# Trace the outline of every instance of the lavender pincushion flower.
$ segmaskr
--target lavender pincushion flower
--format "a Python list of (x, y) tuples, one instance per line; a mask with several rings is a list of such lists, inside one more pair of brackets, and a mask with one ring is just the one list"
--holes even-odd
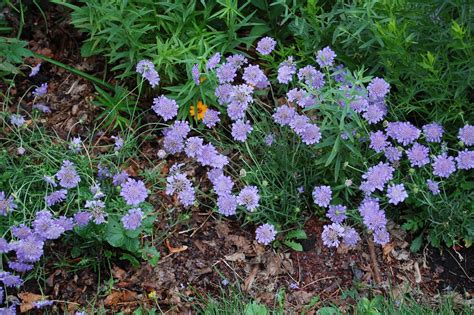
[(89, 209), (90, 212), (92, 217), (95, 224), (101, 224), (106, 222), (106, 217), (109, 215), (104, 211), (105, 205), (104, 201), (99, 200), (87, 200), (85, 204), (85, 208)]
[(429, 179), (426, 181), (428, 189), (430, 190), (433, 195), (438, 195), (440, 193), (439, 184), (438, 182), (433, 181), (430, 179)]
[(236, 210), (238, 205), (237, 200), (235, 196), (231, 194), (223, 194), (225, 195), (220, 195), (217, 200), (218, 210), (222, 215), (227, 216), (235, 215), (236, 214)]
[(81, 151), (82, 147), (82, 141), (80, 137), (74, 137), (69, 144), (69, 150), (74, 151), (72, 152), (79, 153)]
[(320, 128), (313, 124), (309, 124), (308, 122), (301, 133), (301, 137), (303, 142), (307, 145), (311, 145), (320, 142), (322, 136), (321, 135)]
[(459, 133), (458, 138), (462, 141), (463, 141), (465, 145), (469, 146), (474, 145), (474, 126), (472, 125), (466, 124), (464, 127), (459, 130)]
[(15, 204), (13, 196), (10, 195), (7, 199), (6, 196), (5, 192), (1, 191), (0, 192), (0, 215), (5, 216), (10, 212), (17, 208), (17, 205)]
[(344, 230), (343, 237), (342, 235), (343, 241), (343, 242), (346, 246), (353, 247), (357, 244), (360, 239), (360, 237), (356, 230), (354, 228), (346, 226), (343, 226)]
[(246, 142), (248, 134), (253, 130), (252, 126), (251, 126), (249, 121), (239, 120), (238, 120), (232, 124), (232, 128), (231, 133), (233, 138), (238, 141), (242, 142)]
[(383, 151), (389, 144), (387, 140), (387, 136), (381, 131), (380, 130), (376, 132), (371, 132), (370, 137), (370, 148), (374, 149), (377, 153), (379, 153)]
[(126, 171), (124, 170), (121, 171), (121, 172), (114, 175), (112, 179), (112, 182), (114, 186), (120, 186), (126, 182), (130, 177)]
[(408, 145), (418, 139), (420, 135), (420, 130), (408, 122), (390, 122), (387, 126), (386, 131), (387, 135), (393, 139), (404, 145)]
[(332, 191), (330, 187), (328, 186), (315, 186), (313, 190), (312, 195), (315, 203), (321, 207), (328, 207), (332, 199)]
[(330, 205), (327, 213), (326, 214), (327, 217), (334, 223), (340, 224), (347, 218), (346, 213), (347, 207), (343, 205)]
[(79, 211), (74, 215), (74, 219), (75, 225), (79, 227), (83, 227), (87, 225), (92, 219), (92, 214), (86, 211)]
[(429, 157), (429, 148), (416, 142), (417, 143), (414, 143), (412, 147), (406, 151), (407, 155), (408, 158), (412, 167), (421, 167), (429, 163), (430, 162)]
[(45, 95), (47, 93), (48, 87), (48, 83), (43, 83), (43, 84), (35, 89), (32, 94), (35, 96), (39, 97)]
[(402, 155), (402, 151), (401, 151), (396, 147), (389, 145), (384, 149), (384, 151), (385, 157), (391, 162), (393, 163), (400, 160), (400, 159)]
[(229, 117), (233, 120), (242, 119), (245, 115), (245, 111), (249, 104), (253, 102), (252, 94), (254, 90), (252, 86), (245, 84), (233, 86), (230, 92), (229, 97), (229, 105), (227, 109), (227, 113)]
[(276, 41), (272, 38), (267, 36), (267, 37), (262, 38), (257, 44), (256, 50), (262, 55), (269, 55), (274, 49), (276, 45)]
[(23, 116), (18, 114), (12, 114), (10, 117), (10, 123), (18, 127), (20, 127), (24, 125), (25, 124), (25, 120)]
[(128, 205), (136, 206), (142, 202), (144, 202), (148, 195), (147, 189), (143, 181), (139, 180), (135, 180), (130, 178), (122, 186), (120, 194), (124, 199)]
[(296, 114), (296, 112), (293, 108), (286, 105), (282, 105), (282, 106), (277, 107), (276, 111), (272, 116), (275, 122), (280, 125), (283, 126), (288, 125)]
[(244, 70), (244, 72), (242, 76), (242, 79), (249, 85), (253, 86), (257, 86), (260, 81), (265, 80), (267, 79), (264, 73), (260, 68), (258, 65), (248, 65)]
[(192, 69), (192, 76), (195, 83), (198, 87), (200, 84), (200, 78), (199, 65), (197, 64), (195, 64)]
[(384, 189), (385, 184), (393, 178), (393, 173), (395, 169), (387, 163), (379, 162), (379, 164), (374, 166), (370, 167), (367, 172), (362, 175), (362, 177), (365, 181), (361, 185), (360, 189), (367, 193), (369, 192), (373, 192), (377, 189), (381, 191)]
[(113, 139), (115, 143), (114, 144), (114, 151), (120, 151), (123, 147), (124, 143), (124, 139), (119, 136), (112, 136), (111, 138)]
[(153, 104), (152, 108), (158, 116), (162, 117), (165, 121), (167, 121), (174, 118), (177, 114), (178, 110), (178, 106), (175, 100), (170, 99), (163, 95), (153, 99)]
[(36, 109), (43, 113), (47, 114), (52, 112), (49, 106), (48, 106), (44, 103), (39, 103), (32, 105), (32, 109)]
[(358, 209), (360, 213), (363, 218), (363, 222), (369, 230), (374, 231), (381, 228), (385, 228), (387, 222), (386, 217), (384, 211), (380, 209), (380, 205), (379, 204), (378, 199), (374, 198), (366, 197), (362, 202)]
[(207, 109), (205, 113), (202, 121), (206, 127), (211, 128), (213, 128), (216, 124), (220, 122), (219, 113), (219, 111), (211, 109)]
[(381, 103), (373, 103), (375, 104), (370, 104), (366, 107), (365, 111), (362, 115), (366, 121), (370, 124), (375, 124), (383, 120), (383, 119), (387, 113), (387, 108), (385, 104)]
[(38, 64), (31, 68), (31, 73), (30, 71), (29, 77), (33, 77), (37, 75), (39, 73), (41, 65), (41, 63), (38, 63)]
[(374, 99), (378, 99), (383, 98), (388, 94), (390, 89), (390, 86), (384, 79), (376, 77), (372, 79), (367, 88), (370, 97)]
[(133, 208), (128, 211), (128, 213), (121, 218), (121, 221), (123, 225), (126, 230), (136, 230), (141, 225), (143, 217), (143, 213), (140, 208)]
[(338, 247), (340, 244), (340, 238), (343, 237), (345, 229), (340, 225), (336, 223), (332, 223), (332, 224), (323, 226), (323, 230), (322, 235), (321, 235), (323, 243), (326, 247)]
[(266, 135), (264, 139), (264, 142), (266, 146), (271, 146), (275, 140), (275, 135), (272, 133), (270, 133)]
[(436, 123), (429, 123), (431, 124), (424, 125), (422, 128), (426, 141), (438, 143), (441, 142), (441, 138), (443, 134), (443, 127), (440, 125)]
[(220, 84), (231, 83), (233, 82), (235, 77), (237, 74), (237, 68), (231, 63), (228, 62), (223, 64), (216, 70), (216, 75)]
[(77, 172), (73, 163), (67, 160), (64, 160), (62, 165), (60, 169), (56, 174), (56, 177), (59, 181), (60, 186), (68, 189), (76, 187), (81, 180), (81, 179), (77, 173)]
[(259, 206), (259, 202), (260, 198), (258, 188), (255, 186), (245, 186), (240, 192), (238, 196), (237, 195), (237, 200), (239, 204), (245, 206), (248, 211), (253, 212)]
[(304, 130), (309, 122), (309, 118), (307, 116), (298, 114), (295, 114), (292, 120), (291, 120), (289, 124), (292, 129), (296, 134), (301, 135)]
[(396, 205), (399, 203), (404, 201), (408, 196), (408, 195), (403, 184), (397, 184), (393, 185), (389, 185), (387, 189), (387, 196), (389, 199), (389, 203)]
[(206, 70), (212, 70), (217, 66), (221, 59), (221, 55), (218, 51), (217, 53), (210, 57), (206, 65)]
[(37, 237), (33, 235), (11, 243), (12, 248), (16, 253), (18, 260), (24, 262), (28, 263), (32, 263), (36, 262), (40, 259), (43, 254), (43, 250), (44, 244), (43, 240), (37, 238)]
[(34, 266), (32, 264), (28, 264), (16, 261), (9, 261), (8, 264), (9, 268), (17, 272), (22, 272), (20, 273), (26, 272), (32, 270)]
[(155, 68), (154, 64), (149, 60), (144, 60), (138, 61), (136, 68), (137, 73), (141, 74), (142, 78), (146, 79), (153, 88), (157, 86), (160, 82), (160, 78), (158, 73)]
[(34, 305), (36, 309), (40, 309), (45, 307), (50, 306), (54, 304), (54, 301), (48, 300), (39, 300), (41, 301), (36, 301), (32, 304)]
[(298, 78), (300, 82), (304, 82), (307, 85), (315, 89), (319, 89), (323, 87), (325, 83), (324, 79), (325, 75), (321, 72), (317, 70), (312, 66), (309, 65), (302, 68), (298, 71)]
[(362, 113), (366, 111), (369, 105), (369, 103), (367, 99), (365, 97), (358, 95), (359, 96), (355, 96), (353, 100), (350, 102), (350, 106), (354, 111), (358, 113)]
[(186, 141), (184, 150), (187, 156), (191, 158), (195, 158), (201, 153), (202, 149), (204, 143), (202, 138), (196, 137), (191, 137), (186, 140)]
[(442, 154), (437, 156), (436, 156), (432, 164), (433, 168), (433, 174), (434, 174), (441, 177), (448, 178), (456, 169), (456, 168), (453, 157), (449, 156), (445, 153)]
[(374, 242), (378, 244), (383, 246), (387, 244), (388, 243), (390, 239), (390, 235), (389, 234), (385, 228), (381, 228), (374, 231), (374, 233), (373, 238), (374, 236)]
[(22, 286), (21, 285), (23, 284), (23, 281), (19, 276), (11, 274), (10, 272), (1, 271), (0, 274), (0, 281), (7, 287), (12, 287), (10, 288)]
[(236, 67), (239, 68), (245, 64), (249, 63), (248, 62), (247, 58), (244, 56), (240, 54), (235, 54), (226, 58), (226, 61), (232, 64)]
[(274, 225), (267, 223), (264, 224), (259, 226), (256, 230), (256, 238), (257, 242), (264, 245), (268, 245), (275, 240), (275, 239), (277, 232), (274, 226)]
[(335, 52), (328, 46), (318, 51), (316, 60), (318, 64), (319, 64), (321, 68), (327, 67), (331, 67), (334, 63), (334, 60), (336, 56)]
[(215, 90), (215, 95), (218, 99), (218, 103), (221, 105), (225, 105), (229, 103), (230, 103), (230, 97), (231, 93), (233, 90), (234, 86), (230, 84), (221, 84), (220, 86), (219, 84)]
[(33, 230), (36, 237), (40, 239), (47, 240), (52, 240), (57, 239), (65, 232), (64, 228), (55, 222), (52, 217), (52, 214), (48, 211), (43, 210), (37, 213), (36, 217), (32, 224)]
[(474, 151), (469, 151), (466, 149), (463, 151), (459, 151), (458, 155), (456, 158), (458, 169), (468, 170), (474, 168)]
[(292, 81), (293, 77), (293, 76), (296, 72), (296, 65), (293, 60), (293, 57), (289, 56), (287, 60), (283, 62), (279, 65), (277, 78), (278, 82), (283, 84), (287, 84)]
[(55, 205), (67, 199), (67, 190), (65, 189), (60, 189), (62, 190), (55, 191), (51, 193), (45, 197), (46, 204), (50, 207)]
[(20, 240), (25, 239), (31, 236), (33, 236), (33, 231), (28, 227), (24, 224), (20, 224), (20, 225), (12, 227), (12, 232), (13, 236)]
[(223, 175), (221, 175), (215, 179), (213, 183), (213, 187), (215, 191), (219, 196), (222, 195), (231, 194), (232, 189), (234, 185), (234, 183), (231, 178), (231, 177)]

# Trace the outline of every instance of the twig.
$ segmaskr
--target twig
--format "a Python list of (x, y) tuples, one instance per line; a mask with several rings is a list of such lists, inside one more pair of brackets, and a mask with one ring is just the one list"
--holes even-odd
[(307, 287), (320, 281), (330, 279), (335, 278), (335, 276), (330, 276), (321, 278), (318, 279), (313, 281), (308, 284), (307, 284), (301, 288), (301, 290), (306, 288)]
[(369, 237), (367, 240), (368, 244), (370, 257), (371, 257), (374, 280), (376, 284), (379, 284), (381, 281), (380, 271), (378, 265), (375, 252), (375, 247), (373, 242), (371, 238)]
[[(449, 248), (447, 251), (456, 262), (463, 272), (468, 279), (469, 281), (474, 282), (474, 279), (470, 277), (462, 266), (455, 257), (449, 250)], [(457, 251), (458, 255), (461, 255), (458, 253)]]

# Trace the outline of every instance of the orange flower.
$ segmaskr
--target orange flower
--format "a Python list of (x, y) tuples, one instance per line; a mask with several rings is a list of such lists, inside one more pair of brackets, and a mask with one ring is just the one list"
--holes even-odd
[[(207, 111), (207, 107), (202, 101), (198, 101), (197, 106), (197, 118), (198, 120), (202, 120), (206, 111)], [(192, 105), (189, 112), (191, 116), (191, 117), (195, 117), (195, 107), (196, 106)]]

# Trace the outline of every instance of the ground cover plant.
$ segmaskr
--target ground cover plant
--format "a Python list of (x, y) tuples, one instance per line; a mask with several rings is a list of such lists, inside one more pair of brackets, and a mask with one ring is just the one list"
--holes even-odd
[[(431, 274), (427, 259), (428, 245), (457, 252), (472, 245), (474, 234), (473, 204), (474, 130), (465, 98), (460, 97), (461, 115), (454, 114), (421, 94), (416, 94), (417, 107), (426, 101), (437, 109), (399, 107), (407, 92), (388, 69), (383, 57), (365, 68), (348, 43), (336, 46), (301, 42), (293, 27), (299, 19), (316, 22), (304, 14), (332, 9), (330, 16), (318, 15), (317, 24), (338, 20), (344, 15), (379, 25), (348, 4), (292, 6), (283, 2), (221, 3), (118, 3), (85, 1), (80, 5), (63, 2), (55, 8), (72, 9), (72, 23), (86, 34), (83, 55), (103, 53), (114, 67), (105, 79), (87, 73), (88, 64), (70, 67), (44, 48), (26, 49), (27, 41), (5, 39), (0, 47), (10, 55), (1, 62), (6, 65), (2, 90), (0, 173), (0, 252), (2, 259), (2, 312), (34, 311), (83, 313), (113, 311), (148, 313), (188, 308), (197, 297), (205, 300), (194, 311), (205, 313), (239, 312), (255, 314), (292, 310), (330, 314), (342, 312), (411, 312), (417, 304), (403, 298), (411, 293), (420, 301), (441, 270), (439, 264)], [(91, 300), (64, 300), (59, 297), (53, 279), (92, 271), (97, 281)], [(75, 80), (62, 95), (78, 94), (69, 118), (58, 128), (51, 123), (61, 109), (55, 104), (70, 76)], [(464, 54), (472, 43), (463, 23), (451, 30), (458, 35), (459, 53)], [(275, 20), (261, 12), (284, 15), (282, 33), (274, 37), (260, 34), (276, 32)], [(450, 253), (462, 278), (471, 281), (471, 268)], [(348, 283), (356, 287), (355, 294), (344, 293), (339, 301), (333, 300), (338, 285), (347, 290)], [(22, 17), (33, 8), (7, 2)], [(182, 52), (165, 52), (162, 43), (178, 43)], [(390, 8), (395, 12), (401, 8), (368, 3), (374, 11)], [(444, 301), (438, 309), (448, 312), (455, 299)], [(393, 260), (407, 263), (393, 275)], [(175, 280), (183, 269), (198, 274)], [(325, 290), (303, 291), (333, 281)], [(393, 306), (380, 303), (393, 293)], [(468, 84), (455, 93), (466, 96)], [(430, 308), (420, 307), (413, 312), (428, 313)], [(214, 300), (229, 288), (230, 296)], [(431, 90), (441, 87), (426, 81)], [(165, 294), (156, 288), (169, 287)], [(326, 265), (328, 274), (319, 275)], [(464, 59), (456, 66), (465, 67)]]

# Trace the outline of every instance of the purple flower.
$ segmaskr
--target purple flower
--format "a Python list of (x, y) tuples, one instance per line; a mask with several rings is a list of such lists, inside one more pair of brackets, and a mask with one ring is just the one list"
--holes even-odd
[(388, 94), (390, 89), (390, 86), (384, 79), (376, 77), (372, 79), (367, 88), (369, 95), (372, 99), (376, 99), (383, 98)]
[(403, 184), (397, 184), (393, 185), (389, 185), (387, 189), (387, 196), (389, 199), (389, 203), (396, 205), (399, 203), (404, 201), (408, 196), (408, 195)]
[(170, 174), (167, 178), (166, 194), (171, 195), (175, 193), (179, 193), (187, 190), (192, 190), (192, 185), (191, 181), (187, 178), (185, 174), (175, 172), (175, 173)]
[(276, 111), (273, 115), (272, 118), (273, 116), (274, 121), (282, 126), (288, 125), (292, 120), (296, 114), (296, 112), (293, 108), (286, 105), (282, 105), (284, 106), (277, 107)]
[(101, 224), (106, 222), (106, 218), (108, 214), (104, 211), (105, 205), (104, 201), (98, 200), (94, 200), (90, 201), (90, 200), (85, 202), (85, 208), (89, 209), (90, 212), (92, 217), (95, 224)]
[(232, 129), (231, 133), (233, 138), (238, 141), (243, 142), (245, 142), (249, 133), (253, 130), (252, 126), (250, 125), (249, 121), (238, 120), (232, 124)]
[(192, 69), (192, 76), (194, 81), (196, 85), (200, 85), (200, 78), (199, 65), (197, 64), (195, 64)]
[(9, 196), (7, 199), (5, 193), (6, 192), (0, 191), (0, 215), (5, 216), (10, 212), (17, 208), (17, 205), (15, 204), (13, 196)]
[(135, 230), (140, 227), (143, 217), (143, 212), (138, 208), (133, 208), (129, 210), (127, 214), (122, 217), (121, 221), (123, 225), (124, 228), (128, 230)]
[(468, 124), (459, 130), (459, 133), (458, 138), (462, 141), (463, 141), (465, 145), (470, 146), (474, 144), (474, 126)]
[(295, 114), (289, 124), (293, 131), (299, 135), (301, 135), (304, 130), (309, 123), (309, 119), (307, 116), (303, 115)]
[(67, 160), (65, 160), (62, 165), (60, 169), (56, 174), (56, 177), (59, 181), (60, 186), (68, 189), (76, 187), (81, 180), (75, 169), (75, 167), (73, 163)]
[(235, 215), (238, 204), (237, 205), (237, 200), (235, 196), (230, 194), (226, 194), (218, 196), (217, 203), (219, 213), (225, 216), (228, 216)]
[(22, 285), (24, 283), (23, 282), (19, 276), (11, 274), (10, 272), (1, 271), (0, 274), (0, 279), (6, 287), (18, 287)]
[(136, 69), (137, 73), (141, 74), (143, 78), (147, 80), (153, 88), (157, 86), (160, 82), (160, 78), (158, 73), (155, 68), (153, 63), (149, 60), (142, 60), (137, 63)]
[(11, 249), (8, 242), (3, 238), (0, 237), (0, 254), (3, 253), (8, 253)]
[(348, 76), (348, 72), (345, 69), (343, 64), (338, 64), (340, 65), (336, 66), (332, 75), (334, 76), (334, 79), (336, 82), (343, 83), (346, 81), (346, 77)]
[(433, 195), (438, 195), (440, 193), (439, 184), (438, 182), (433, 181), (430, 179), (428, 179), (427, 182), (428, 189), (430, 190)]
[(115, 141), (114, 146), (114, 151), (116, 151), (116, 152), (121, 150), (124, 144), (124, 139), (119, 136), (112, 136), (111, 138)]
[(317, 70), (312, 66), (308, 65), (298, 71), (298, 79), (302, 82), (303, 82), (307, 85), (315, 89), (318, 89), (324, 86), (325, 82), (324, 78), (324, 74), (318, 70)]
[(198, 137), (191, 137), (186, 140), (185, 149), (184, 149), (187, 156), (191, 158), (195, 158), (196, 157), (201, 153), (203, 145), (203, 139)]
[(389, 161), (393, 163), (394, 162), (399, 161), (402, 155), (402, 152), (396, 147), (389, 145), (384, 149), (384, 153), (386, 157)]
[(219, 111), (211, 109), (207, 109), (204, 115), (202, 122), (209, 128), (213, 128), (216, 124), (220, 122), (219, 113)]
[(379, 164), (371, 167), (368, 170), (362, 177), (366, 181), (361, 184), (360, 189), (366, 193), (373, 192), (377, 189), (381, 191), (384, 189), (385, 184), (393, 178), (394, 168), (387, 163), (379, 162)]
[(426, 141), (430, 142), (434, 142), (438, 143), (441, 142), (441, 138), (443, 134), (443, 127), (440, 125), (436, 123), (432, 123), (430, 124), (424, 125), (422, 128)]
[(35, 96), (39, 97), (45, 95), (47, 93), (48, 87), (48, 83), (43, 83), (43, 84), (35, 89), (32, 94)]
[(247, 58), (240, 54), (235, 54), (228, 57), (227, 58), (227, 62), (232, 63), (235, 67), (240, 68), (240, 67), (248, 62)]
[(11, 244), (12, 248), (16, 253), (18, 260), (24, 262), (32, 262), (30, 263), (36, 262), (42, 257), (43, 251), (44, 242), (33, 235), (16, 241)]
[(215, 191), (219, 196), (222, 195), (226, 195), (231, 194), (232, 189), (234, 185), (234, 183), (230, 177), (228, 176), (222, 175), (218, 177), (217, 177), (213, 183), (213, 187)]
[(45, 307), (50, 306), (54, 304), (54, 301), (48, 300), (41, 300), (33, 303), (36, 309), (40, 309)]
[(275, 135), (272, 133), (270, 133), (266, 135), (264, 141), (265, 145), (270, 146), (272, 145), (275, 139)]
[(72, 152), (79, 153), (81, 151), (82, 147), (82, 141), (80, 137), (74, 137), (71, 141), (69, 145), (69, 150), (74, 151)]
[(198, 154), (197, 153), (197, 158), (198, 162), (202, 164), (202, 166), (209, 166), (212, 164), (213, 160), (217, 154), (218, 154), (216, 149), (213, 145), (209, 143), (202, 146), (202, 148)]
[(38, 64), (31, 68), (31, 73), (30, 71), (29, 77), (33, 77), (37, 75), (40, 70), (41, 64), (40, 62), (39, 64)]
[(362, 116), (366, 119), (369, 124), (375, 124), (383, 120), (383, 119), (387, 113), (387, 109), (385, 105), (382, 103), (375, 103), (367, 106)]
[(338, 247), (340, 244), (340, 238), (343, 237), (345, 229), (340, 225), (335, 223), (333, 223), (329, 225), (325, 225), (323, 228), (322, 236), (323, 244), (328, 247)]
[(33, 233), (31, 229), (25, 225), (24, 224), (20, 224), (20, 225), (12, 227), (12, 235), (19, 239), (25, 239), (33, 235)]
[(289, 56), (287, 60), (283, 62), (279, 65), (277, 78), (278, 82), (283, 84), (287, 84), (292, 81), (293, 77), (293, 76), (296, 72), (296, 65), (293, 60), (293, 57)]
[(430, 162), (429, 157), (429, 148), (416, 142), (413, 145), (406, 153), (412, 167), (421, 167), (429, 163)]
[(10, 116), (10, 120), (11, 124), (16, 125), (14, 126), (20, 127), (24, 125), (25, 124), (25, 120), (23, 116), (18, 114), (13, 114)]
[(259, 206), (259, 202), (260, 198), (258, 188), (255, 186), (245, 186), (240, 192), (237, 198), (238, 204), (244, 206), (245, 206), (248, 211), (252, 212)]
[(248, 85), (255, 86), (261, 81), (267, 79), (264, 73), (260, 68), (258, 65), (248, 65), (244, 70), (244, 74), (243, 72), (242, 78)]
[(216, 75), (220, 84), (228, 83), (232, 83), (237, 73), (237, 68), (231, 63), (228, 62), (223, 64), (216, 70)]
[(213, 70), (219, 63), (221, 59), (221, 54), (218, 52), (209, 58), (209, 59), (206, 65), (206, 70)]
[(108, 167), (105, 166), (99, 163), (97, 167), (98, 169), (98, 178), (102, 180), (109, 177), (112, 177), (112, 175)]
[(142, 202), (144, 202), (148, 195), (147, 189), (143, 181), (139, 180), (135, 180), (130, 178), (127, 182), (122, 185), (122, 189), (120, 194), (124, 199), (128, 205), (136, 206)]
[(22, 272), (20, 273), (26, 272), (32, 270), (34, 266), (33, 265), (15, 261), (9, 261), (8, 264), (9, 268), (17, 272)]
[(257, 242), (264, 245), (269, 245), (273, 240), (274, 242), (277, 232), (273, 224), (265, 223), (267, 224), (260, 225), (256, 230), (256, 238)]
[(167, 153), (171, 154), (175, 154), (179, 153), (183, 150), (184, 146), (184, 141), (182, 137), (180, 137), (173, 133), (169, 133), (164, 137), (163, 146), (166, 152)]
[(66, 189), (62, 189), (54, 192), (53, 192), (45, 197), (46, 204), (50, 207), (55, 205), (67, 199), (67, 191)]
[(119, 173), (115, 174), (113, 177), (112, 182), (114, 186), (119, 186), (123, 184), (130, 178), (127, 172), (123, 170)]
[(43, 113), (51, 113), (51, 111), (50, 107), (43, 103), (37, 103), (32, 106), (32, 109), (36, 109)]
[(378, 132), (371, 132), (370, 135), (370, 148), (374, 149), (377, 153), (379, 153), (383, 151), (389, 144), (387, 140), (387, 136), (381, 131), (376, 131)]
[(258, 41), (256, 49), (261, 55), (269, 55), (274, 49), (276, 45), (276, 41), (273, 38), (269, 37), (265, 37)]
[(443, 153), (443, 154), (436, 156), (432, 164), (433, 168), (433, 174), (434, 174), (441, 177), (448, 178), (456, 169), (456, 168), (453, 157), (449, 156), (448, 157), (446, 153)]
[(393, 139), (404, 145), (408, 145), (418, 139), (420, 135), (420, 130), (408, 122), (389, 122), (386, 131), (387, 135)]
[(92, 217), (91, 213), (84, 211), (78, 211), (74, 216), (74, 221), (77, 226), (80, 227), (86, 226), (90, 221), (92, 218)]
[(38, 238), (51, 240), (58, 239), (65, 231), (65, 229), (53, 220), (52, 215), (49, 211), (44, 211), (44, 210), (37, 213), (36, 217), (32, 224), (33, 229), (35, 234)]
[(233, 120), (244, 118), (246, 109), (251, 102), (253, 102), (252, 94), (253, 92), (253, 87), (246, 84), (242, 84), (233, 87), (231, 91), (229, 97), (229, 105), (227, 109), (227, 113), (229, 117)]
[(328, 207), (332, 199), (332, 191), (330, 187), (328, 186), (316, 186), (313, 190), (312, 195), (315, 203), (321, 207)]
[(380, 245), (385, 245), (389, 242), (390, 238), (389, 234), (385, 228), (381, 228), (374, 231), (374, 233), (373, 238), (374, 236), (374, 242)]
[(466, 149), (463, 151), (459, 152), (457, 158), (456, 156), (456, 160), (458, 167), (458, 169), (462, 169), (467, 170), (474, 168), (474, 151), (469, 151)]
[(347, 208), (343, 205), (330, 205), (328, 211), (326, 215), (331, 221), (335, 223), (340, 224), (347, 218), (346, 213)]
[(360, 213), (363, 218), (363, 222), (369, 230), (374, 231), (381, 228), (385, 228), (387, 222), (384, 211), (380, 209), (380, 205), (379, 204), (378, 199), (366, 197), (362, 202), (358, 209)]
[(311, 145), (317, 143), (321, 140), (321, 135), (320, 128), (317, 126), (313, 124), (306, 124), (306, 125), (301, 133), (302, 141), (307, 145)]
[(217, 87), (215, 91), (215, 95), (218, 99), (218, 101), (220, 105), (224, 105), (230, 103), (230, 97), (231, 93), (233, 90), (234, 86), (230, 84), (222, 84)]
[(70, 231), (72, 230), (74, 226), (74, 222), (72, 218), (69, 218), (65, 216), (60, 216), (60, 217), (54, 220), (54, 223), (58, 225), (64, 229), (64, 231)]
[(152, 108), (158, 116), (162, 117), (165, 121), (167, 121), (174, 118), (177, 114), (178, 110), (178, 106), (175, 100), (170, 99), (163, 95), (153, 99), (153, 104)]
[(178, 193), (178, 198), (181, 203), (186, 207), (188, 207), (194, 204), (195, 200), (195, 193), (194, 189), (188, 189)]
[[(355, 112), (360, 113), (367, 111), (367, 109), (369, 105), (368, 100), (364, 97), (360, 96), (356, 96), (350, 103), (350, 106)], [(366, 114), (366, 117), (370, 118), (376, 118), (371, 116), (378, 116), (371, 113), (368, 114)], [(373, 122), (374, 119), (372, 119)]]
[(333, 65), (334, 61), (334, 59), (336, 56), (335, 52), (329, 47), (328, 46), (318, 51), (316, 60), (318, 64), (319, 64), (321, 68), (325, 67), (329, 67)]
[(313, 97), (306, 91), (302, 89), (295, 88), (290, 90), (287, 94), (287, 98), (289, 102), (295, 102), (296, 100), (297, 105), (303, 108), (313, 105), (314, 105), (315, 101)]
[(357, 244), (360, 239), (360, 237), (356, 230), (354, 228), (346, 226), (343, 226), (344, 230), (344, 232), (342, 236), (343, 240), (343, 242), (346, 246), (353, 247)]

